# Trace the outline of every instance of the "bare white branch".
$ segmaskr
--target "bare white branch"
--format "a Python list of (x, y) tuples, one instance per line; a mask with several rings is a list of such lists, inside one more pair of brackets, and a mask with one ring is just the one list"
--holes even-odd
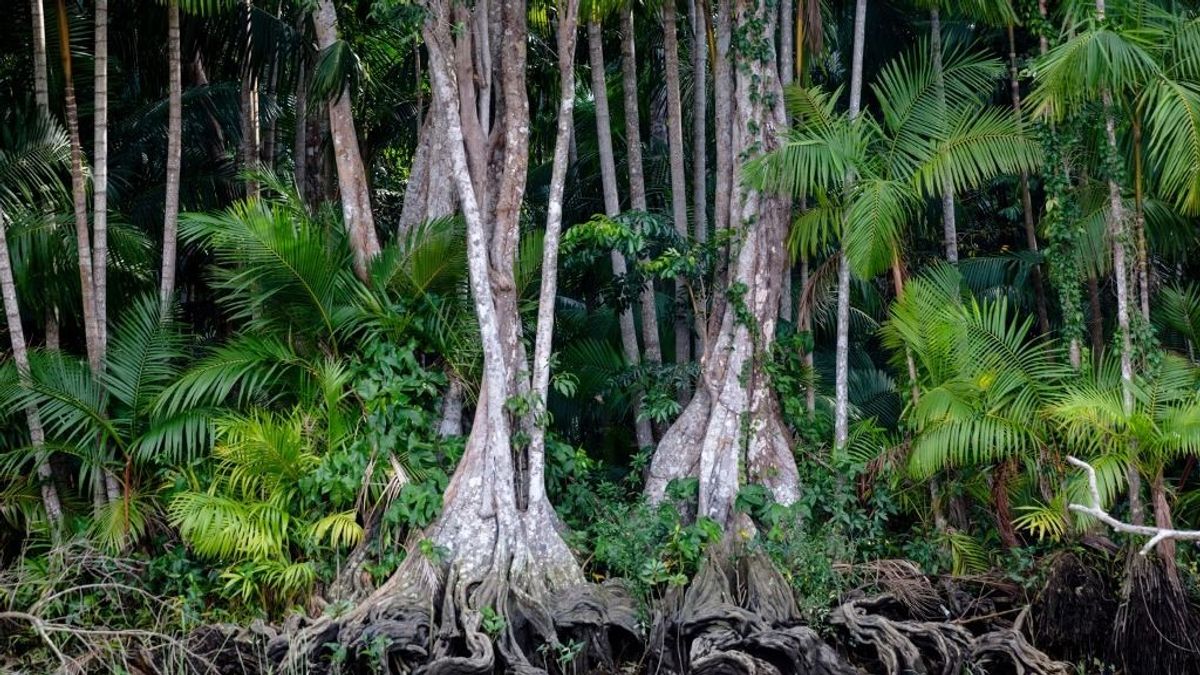
[(1145, 555), (1160, 543), (1167, 540), (1190, 541), (1200, 541), (1200, 530), (1181, 530), (1129, 524), (1116, 519), (1103, 509), (1096, 471), (1089, 463), (1068, 455), (1067, 462), (1087, 472), (1090, 501), (1090, 505), (1070, 504), (1068, 508), (1074, 512), (1091, 516), (1116, 531), (1150, 538), (1140, 550), (1140, 555)]

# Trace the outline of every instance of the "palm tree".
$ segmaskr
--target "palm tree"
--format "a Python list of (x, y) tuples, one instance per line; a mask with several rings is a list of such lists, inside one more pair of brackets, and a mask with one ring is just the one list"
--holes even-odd
[(163, 304), (169, 303), (174, 294), (176, 261), (177, 227), (178, 221), (182, 142), (182, 84), (179, 0), (167, 0), (168, 26), (168, 68), (169, 72), (166, 176), (163, 233), (162, 260), (160, 279), (160, 299)]
[(108, 0), (97, 0), (95, 6), (94, 51), (94, 88), (92, 182), (93, 202), (92, 225), (92, 271), (94, 278), (95, 305), (99, 368), (103, 369), (107, 340), (108, 201)]
[[(0, 149), (0, 194), (0, 293), (3, 299), (8, 330), (19, 386), (31, 386), (30, 362), (22, 324), (7, 237), (8, 229), (8, 214), (22, 208), (38, 211), (41, 207), (37, 203), (54, 194), (59, 181), (56, 170), (69, 162), (70, 143), (65, 134), (45, 113), (40, 104), (38, 114), (32, 119), (9, 118), (4, 120)], [(56, 530), (63, 525), (63, 511), (45, 445), (45, 436), (40, 411), (34, 402), (23, 407), (28, 426), (44, 512), (51, 526)]]

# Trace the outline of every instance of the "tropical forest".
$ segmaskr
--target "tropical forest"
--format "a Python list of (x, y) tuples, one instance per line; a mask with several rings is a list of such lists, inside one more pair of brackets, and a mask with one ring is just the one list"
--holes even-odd
[(1186, 675), (1200, 673), (1200, 189), (1200, 3), (1193, 0), (3, 0), (0, 63), (0, 673), (19, 675), (588, 675)]

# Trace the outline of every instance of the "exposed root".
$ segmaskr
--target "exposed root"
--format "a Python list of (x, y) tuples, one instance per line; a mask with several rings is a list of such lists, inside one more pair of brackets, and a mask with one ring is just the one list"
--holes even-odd
[(862, 599), (845, 602), (831, 614), (831, 623), (845, 631), (852, 645), (872, 647), (883, 672), (893, 675), (912, 672), (954, 675), (961, 672), (970, 657), (972, 637), (969, 631), (956, 624), (941, 622), (896, 620), (887, 615), (903, 611), (902, 606), (894, 597), (886, 594), (870, 600)]
[(1108, 659), (1112, 653), (1112, 628), (1117, 606), (1116, 589), (1111, 586), (1103, 572), (1089, 565), (1087, 560), (1069, 552), (1056, 556), (1049, 564), (1050, 571), (1044, 586), (1033, 602), (1031, 610), (1032, 624), (1029, 631), (1036, 645), (1072, 661), (1090, 662), (1093, 658)]
[(1132, 675), (1196, 672), (1200, 667), (1200, 645), (1197, 640), (1198, 620), (1188, 604), (1184, 590), (1178, 578), (1166, 572), (1160, 561), (1131, 553), (1127, 561), (1126, 577), (1115, 622), (1115, 645), (1126, 672)]
[(1009, 629), (1002, 629), (986, 633), (974, 639), (971, 649), (971, 660), (978, 666), (982, 666), (986, 672), (1010, 672), (999, 669), (1007, 667), (1017, 675), (1068, 675), (1073, 671), (1069, 664), (1052, 660), (1045, 654), (1028, 643), (1020, 632)]

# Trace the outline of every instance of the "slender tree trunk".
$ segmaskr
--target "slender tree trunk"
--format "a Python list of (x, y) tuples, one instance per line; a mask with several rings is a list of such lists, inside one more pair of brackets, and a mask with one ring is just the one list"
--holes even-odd
[[(668, 0), (661, 5), (664, 49), (668, 146), (671, 183), (671, 196), (673, 218), (676, 231), (683, 238), (688, 238), (687, 190), (684, 157), (679, 57), (675, 0)], [(691, 333), (687, 317), (690, 306), (687, 284), (682, 278), (676, 281), (675, 334), (676, 364), (685, 364), (691, 361)]]
[[(838, 269), (837, 312), (837, 334), (835, 376), (835, 431), (834, 448), (839, 452), (845, 447), (848, 437), (848, 404), (850, 277), (849, 262), (842, 251)], [(863, 73), (863, 56), (865, 36), (866, 0), (856, 0), (850, 94), (849, 115), (853, 123), (860, 114)]]
[(294, 179), (297, 191), (304, 202), (308, 204), (307, 175), (307, 167), (308, 99), (307, 92), (308, 86), (305, 62), (301, 59), (297, 64), (297, 69), (294, 111), (294, 130), (293, 151)]
[[(252, 43), (253, 37), (252, 26), (253, 0), (244, 0), (245, 20), (245, 46), (247, 55), (241, 80), (241, 126), (240, 163), (243, 171), (255, 171), (259, 169), (259, 155), (260, 127), (258, 74), (253, 68), (249, 55), (253, 47)], [(258, 183), (252, 178), (247, 178), (246, 183), (246, 197), (258, 196)]]
[[(1039, 249), (1034, 218), (1028, 172), (1022, 170), (1020, 174), (1022, 213), (1027, 245), (1031, 252), (1037, 253)], [(1040, 332), (1044, 335), (1050, 334), (1050, 324), (1043, 279), (1042, 266), (1040, 263), (1033, 267), (1031, 277), (1034, 289), (1036, 308)], [(1010, 70), (1010, 89), (1013, 108), (1016, 115), (1020, 118), (1022, 109), (1021, 104), (1020, 86), (1014, 28), (1011, 22), (1007, 27)]]
[[(707, 120), (708, 112), (708, 88), (707, 65), (708, 52), (706, 48), (707, 26), (706, 10), (702, 0), (688, 0), (690, 18), (693, 78), (692, 141), (693, 162), (692, 167), (692, 196), (694, 236), (697, 242), (706, 243), (709, 238), (709, 222), (707, 205), (708, 197)], [(707, 340), (707, 323), (700, 308), (694, 308), (694, 353), (703, 353)]]
[[(946, 180), (942, 187), (942, 210), (946, 257), (947, 261), (953, 264), (957, 264), (959, 258), (957, 236), (954, 193), (950, 181)], [(935, 81), (935, 88), (943, 110), (945, 105), (944, 76), (940, 16), (939, 10), (935, 7), (930, 10), (931, 34), (931, 48)]]
[[(798, 321), (798, 328), (801, 333), (812, 334), (812, 316), (810, 303), (806, 301), (810, 279), (810, 265), (808, 257), (804, 255), (800, 262), (800, 276), (799, 285), (801, 296), (797, 311)], [(805, 386), (805, 407), (810, 419), (815, 413), (816, 390), (814, 371), (813, 348), (805, 348), (801, 358), (806, 372), (812, 376), (814, 381)]]
[(43, 0), (30, 0), (32, 25), (35, 95), (35, 99), (39, 109), (43, 114), (49, 114), (49, 94), (45, 19), (43, 5)]
[(182, 128), (182, 86), (180, 20), (178, 0), (168, 0), (168, 38), (169, 72), (167, 148), (162, 260), (160, 283), (160, 300), (164, 305), (172, 300), (175, 290), (177, 234), (181, 166)]
[[(608, 105), (604, 59), (602, 47), (602, 28), (598, 21), (588, 21), (588, 46), (599, 150), (599, 156), (606, 214), (611, 218), (620, 214), (620, 208), (611, 133), (611, 118)], [(626, 360), (634, 367), (641, 362), (632, 308), (626, 307), (621, 310), (619, 317), (621, 341)], [(640, 398), (635, 407), (635, 433), (638, 445), (643, 448), (653, 446), (654, 440), (650, 421), (641, 415), (642, 404)], [(621, 278), (627, 274), (627, 265), (624, 254), (614, 249), (610, 253), (613, 275)]]
[(458, 379), (451, 376), (442, 404), (442, 412), (438, 430), (439, 436), (444, 437), (460, 436), (463, 432), (462, 420), (464, 404), (464, 389), (462, 384)]
[[(1150, 488), (1152, 506), (1154, 510), (1155, 526), (1164, 530), (1173, 529), (1172, 514), (1164, 479), (1163, 467), (1161, 465), (1156, 472)], [(1178, 576), (1176, 557), (1176, 542), (1170, 538), (1160, 543), (1156, 549), (1169, 576), (1176, 580)]]
[[(794, 52), (798, 45), (794, 42), (795, 32), (793, 25), (795, 20), (795, 9), (793, 0), (782, 0), (780, 4), (778, 69), (781, 86), (785, 89), (793, 83), (795, 69), (795, 57)], [(793, 313), (794, 301), (793, 294), (792, 265), (789, 264), (781, 291), (780, 314), (781, 319), (789, 322), (793, 321)]]
[[(380, 248), (376, 233), (370, 199), (368, 179), (361, 157), (352, 113), (350, 92), (346, 89), (341, 92), (335, 100), (329, 102), (329, 122), (333, 143), (345, 226), (348, 231), (354, 258), (355, 273), (364, 282), (368, 280), (368, 265), (379, 252)], [(336, 11), (331, 0), (318, 0), (313, 13), (313, 21), (320, 49), (327, 49), (338, 39)]]
[[(675, 478), (694, 476), (700, 480), (699, 513), (727, 526), (733, 514), (733, 502), (743, 481), (765, 485), (782, 505), (792, 503), (799, 495), (798, 478), (790, 444), (764, 364), (778, 317), (780, 289), (786, 264), (784, 236), (788, 222), (786, 200), (739, 185), (730, 197), (725, 221), (739, 228), (730, 258), (730, 279), (747, 290), (724, 305), (717, 329), (703, 356), (700, 380), (691, 401), (663, 438), (652, 460), (646, 491), (652, 502), (664, 499), (666, 485)], [(730, 105), (732, 175), (739, 175), (741, 163), (777, 147), (786, 124), (777, 69), (756, 55), (718, 49), (720, 54), (733, 55)], [(778, 16), (762, 2), (721, 0), (718, 10), (721, 24), (754, 27), (747, 39), (760, 40), (771, 47)]]
[(93, 266), (99, 358), (102, 370), (107, 343), (107, 260), (108, 256), (107, 235), (108, 134), (108, 0), (96, 0), (94, 37), (95, 41), (94, 66), (94, 153), (92, 170), (93, 176)]
[[(30, 365), (20, 315), (7, 241), (7, 225), (5, 214), (0, 209), (0, 291), (3, 299), (8, 331), (15, 363), (21, 385), (28, 386), (31, 382)], [(53, 478), (53, 473), (45, 447), (45, 438), (39, 411), (35, 405), (26, 406), (25, 412), (32, 445), (36, 454), (36, 471), (44, 508), (49, 522), (54, 530), (61, 528), (63, 517), (62, 507)]]
[(96, 294), (90, 230), (88, 222), (87, 201), (83, 153), (79, 127), (78, 112), (73, 83), (67, 12), (64, 0), (58, 0), (58, 17), (60, 52), (63, 72), (67, 124), (71, 142), (71, 170), (73, 207), (75, 220), (77, 251), (81, 283), (81, 293), (85, 339), (89, 364), (94, 373), (100, 372), (103, 351), (98, 326)]
[[(1103, 312), (1098, 278), (1093, 274), (1089, 274), (1087, 281), (1090, 314), (1089, 319), (1089, 329), (1093, 358), (1104, 352)], [(1074, 364), (1077, 370), (1079, 364)]]
[[(730, 202), (735, 183), (733, 164), (735, 158), (732, 151), (733, 134), (733, 108), (732, 101), (734, 85), (731, 56), (732, 52), (733, 21), (730, 2), (718, 2), (715, 31), (716, 56), (713, 62), (714, 88), (714, 125), (715, 155), (714, 226), (717, 237), (724, 237), (731, 226), (730, 215)], [(723, 314), (726, 301), (725, 289), (728, 283), (729, 247), (726, 243), (718, 253), (711, 285), (709, 317), (706, 335), (713, 335), (719, 327), (720, 318)]]
[(1005, 549), (1013, 549), (1019, 546), (1020, 542), (1013, 524), (1011, 504), (1008, 491), (1011, 477), (1015, 472), (1016, 468), (1013, 459), (1008, 459), (1001, 462), (994, 468), (990, 486), (998, 533)]
[[(623, 100), (627, 148), (626, 157), (630, 188), (630, 204), (633, 209), (644, 212), (648, 209), (644, 179), (637, 75), (634, 16), (632, 5), (619, 10), (621, 26)], [(656, 293), (653, 280), (647, 282), (641, 294), (641, 311), (644, 354), (646, 362), (657, 365), (663, 362), (659, 330)], [(574, 134), (570, 141), (574, 145)]]
[(1142, 319), (1149, 325), (1150, 319), (1150, 284), (1148, 254), (1145, 232), (1145, 216), (1144, 212), (1142, 120), (1139, 114), (1135, 113), (1133, 120), (1134, 179), (1135, 201), (1135, 211), (1133, 221), (1136, 252), (1137, 287)]
[[(560, 18), (557, 32), (560, 100), (559, 105), (543, 247), (542, 276), (539, 297), (532, 379), (533, 395), (537, 406), (544, 412), (548, 396), (554, 316), (557, 293), (558, 254), (563, 215), (563, 201), (572, 132), (575, 91), (574, 59), (578, 5), (578, 0), (566, 0), (560, 5), (565, 5), (566, 14)], [(530, 502), (539, 502), (545, 499), (545, 424), (535, 424), (532, 431), (529, 455), (529, 480)]]

